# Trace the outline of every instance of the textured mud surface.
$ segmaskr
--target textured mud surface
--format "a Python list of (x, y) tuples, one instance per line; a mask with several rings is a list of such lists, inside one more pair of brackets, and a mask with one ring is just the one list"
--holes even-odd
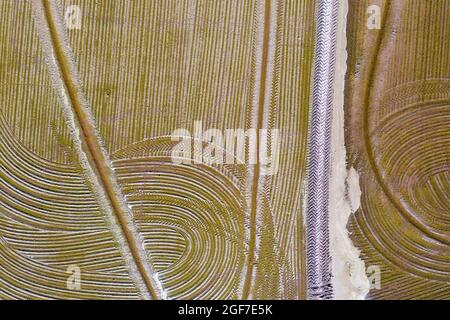
[[(0, 1), (2, 29), (0, 40), (2, 45), (0, 135), (0, 298), (288, 298), (305, 298), (302, 201), (314, 28), (314, 1), (178, 1), (63, 1), (60, 6), (33, 1)], [(260, 175), (259, 165), (190, 165), (173, 163), (170, 157), (174, 144), (169, 135), (179, 127), (193, 133), (197, 119), (206, 128), (279, 129), (281, 135), (279, 168), (276, 176)], [(64, 30), (64, 10), (70, 5), (79, 5), (82, 13), (81, 29)], [(70, 265), (79, 268), (81, 274), (80, 289), (69, 288)]]
[(450, 204), (449, 197), (450, 183), (450, 20), (450, 2), (445, 0), (419, 1), (374, 1), (381, 9), (381, 29), (366, 29), (365, 20), (368, 1), (350, 1), (347, 32), (348, 44), (348, 70), (345, 94), (346, 138), (348, 149), (348, 165), (357, 168), (360, 175), (361, 194), (361, 207), (351, 219), (348, 226), (353, 242), (361, 251), (366, 267), (377, 266), (382, 270), (380, 288), (372, 288), (368, 298), (450, 298)]
[[(306, 299), (306, 278), (304, 213), (307, 144), (317, 0), (177, 0), (95, 1), (87, 0), (39, 1), (0, 0), (0, 299), (100, 298), (148, 299)], [(350, 0), (339, 15), (331, 155), (330, 236), (335, 298), (361, 298), (378, 299), (450, 299), (450, 19), (450, 0)], [(240, 163), (237, 156), (232, 164), (200, 163), (173, 156), (181, 138), (192, 135), (192, 158), (198, 159), (211, 137), (193, 136), (200, 125), (204, 133), (207, 129), (279, 130), (279, 157), (277, 174), (266, 174), (263, 164)], [(368, 5), (380, 7), (380, 29), (367, 29)], [(70, 28), (69, 6), (79, 6), (81, 17), (79, 27)], [(255, 138), (258, 149), (273, 137), (269, 130)]]

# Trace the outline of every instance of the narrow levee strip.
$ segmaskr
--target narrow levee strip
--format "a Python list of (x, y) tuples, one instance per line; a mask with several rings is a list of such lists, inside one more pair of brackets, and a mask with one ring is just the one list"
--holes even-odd
[[(263, 36), (260, 65), (260, 75), (259, 86), (257, 89), (258, 100), (255, 112), (253, 112), (255, 119), (252, 119), (256, 128), (256, 150), (260, 150), (260, 131), (264, 126), (264, 114), (266, 98), (267, 84), (267, 77), (269, 61), (269, 50), (271, 39), (271, 27), (272, 9), (270, 0), (265, 0), (264, 4), (263, 27)], [(249, 299), (254, 276), (255, 263), (257, 252), (257, 218), (259, 206), (260, 182), (260, 176), (261, 172), (260, 163), (260, 154), (256, 151), (256, 164), (253, 166), (251, 188), (250, 213), (250, 229), (249, 250), (247, 260), (247, 267), (242, 295), (242, 299)]]

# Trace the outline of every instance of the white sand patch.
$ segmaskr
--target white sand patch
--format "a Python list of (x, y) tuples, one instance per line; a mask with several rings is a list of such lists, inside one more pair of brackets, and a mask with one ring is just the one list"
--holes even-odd
[(353, 245), (349, 237), (346, 226), (350, 215), (357, 210), (360, 204), (359, 175), (353, 168), (346, 170), (346, 153), (344, 135), (344, 84), (347, 54), (346, 49), (346, 23), (348, 4), (346, 0), (340, 2), (338, 22), (334, 90), (332, 136), (331, 148), (332, 156), (332, 169), (330, 183), (330, 244), (332, 260), (334, 299), (364, 299), (369, 290), (369, 281), (366, 275), (364, 262), (359, 257), (359, 252)]

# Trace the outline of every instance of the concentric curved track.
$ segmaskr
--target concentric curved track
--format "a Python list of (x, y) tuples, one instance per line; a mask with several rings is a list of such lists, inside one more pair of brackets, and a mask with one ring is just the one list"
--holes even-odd
[(450, 52), (448, 15), (450, 11), (449, 2), (437, 0), (428, 2), (414, 1), (391, 1), (382, 6), (382, 30), (365, 30), (358, 24), (367, 3), (353, 3), (350, 7), (349, 39), (355, 44), (350, 51), (350, 69), (346, 91), (348, 140), (351, 164), (357, 166), (362, 177), (361, 182), (362, 191), (361, 208), (351, 220), (349, 227), (356, 245), (361, 248), (366, 265), (378, 265), (381, 269), (381, 289), (372, 289), (370, 296), (376, 298), (448, 298), (450, 275), (449, 213), (450, 131), (450, 90), (448, 57)]

